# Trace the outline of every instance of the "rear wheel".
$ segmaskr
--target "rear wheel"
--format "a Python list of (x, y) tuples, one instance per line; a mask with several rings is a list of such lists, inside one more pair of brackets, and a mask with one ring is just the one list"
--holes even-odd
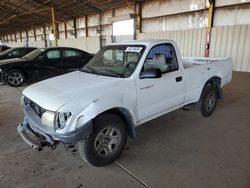
[(111, 114), (103, 114), (96, 118), (94, 122), (94, 132), (86, 139), (78, 142), (78, 147), (81, 157), (90, 164), (94, 166), (104, 166), (116, 160), (120, 155), (126, 143), (127, 135), (127, 131), (126, 126), (123, 120), (119, 117), (115, 115)]
[(200, 112), (203, 115), (201, 116), (207, 117), (211, 115), (214, 111), (216, 107), (217, 103), (218, 93), (217, 95), (217, 90), (215, 86), (206, 86), (203, 91), (202, 94), (202, 95), (198, 103), (197, 102), (197, 107)]
[(18, 70), (12, 70), (8, 72), (7, 71), (6, 79), (5, 77), (5, 82), (10, 86), (16, 87), (21, 86), (25, 83), (26, 79), (24, 73), (22, 71)]

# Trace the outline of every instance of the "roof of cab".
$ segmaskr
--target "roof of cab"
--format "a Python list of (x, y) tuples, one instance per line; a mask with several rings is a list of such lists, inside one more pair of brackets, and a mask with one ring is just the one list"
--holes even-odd
[(174, 41), (172, 40), (164, 40), (160, 39), (162, 40), (158, 39), (160, 40), (153, 39), (150, 39), (146, 40), (137, 40), (125, 41), (117, 43), (110, 44), (113, 45), (126, 45), (130, 44), (137, 45), (143, 45), (148, 46), (160, 44), (165, 43), (174, 43)]

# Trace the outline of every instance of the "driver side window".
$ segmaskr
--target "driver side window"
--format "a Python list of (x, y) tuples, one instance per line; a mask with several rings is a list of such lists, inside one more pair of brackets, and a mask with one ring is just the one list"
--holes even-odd
[(162, 44), (156, 46), (151, 49), (147, 57), (143, 67), (143, 71), (151, 69), (160, 69), (162, 73), (165, 73), (173, 71), (178, 70), (178, 65), (176, 56), (174, 48), (171, 44)]

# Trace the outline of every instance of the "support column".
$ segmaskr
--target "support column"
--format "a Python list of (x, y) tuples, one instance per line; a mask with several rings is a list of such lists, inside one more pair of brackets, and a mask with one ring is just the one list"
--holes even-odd
[(54, 46), (57, 47), (58, 46), (58, 42), (56, 30), (55, 16), (55, 12), (53, 7), (51, 8), (52, 20), (52, 25), (54, 37)]
[(45, 47), (47, 47), (47, 42), (46, 29), (44, 25), (43, 27), (43, 32), (45, 44)]
[(103, 13), (99, 12), (99, 27), (98, 31), (100, 35), (99, 37), (100, 43), (100, 49), (101, 49), (103, 45), (102, 42), (102, 38), (103, 40), (102, 36), (103, 38), (102, 33), (102, 14)]
[(15, 38), (15, 42), (17, 42), (17, 40), (16, 31), (14, 36)]
[(37, 40), (36, 33), (36, 29), (34, 27), (34, 38), (36, 42)]
[(28, 47), (29, 45), (29, 41), (28, 30), (26, 30), (26, 39), (25, 46)]
[(211, 38), (211, 30), (213, 26), (214, 13), (215, 1), (216, 0), (209, 0), (209, 4), (208, 17), (208, 25), (206, 31), (206, 38), (205, 53), (205, 57), (209, 57), (210, 44)]
[(20, 39), (22, 43), (22, 32), (19, 32), (20, 36)]
[(65, 39), (67, 39), (67, 24), (68, 23), (64, 22), (64, 29), (65, 35)]
[(87, 38), (88, 36), (88, 16), (86, 14), (85, 19), (85, 34)]
[(77, 38), (77, 32), (76, 19), (73, 20), (74, 32), (74, 37)]

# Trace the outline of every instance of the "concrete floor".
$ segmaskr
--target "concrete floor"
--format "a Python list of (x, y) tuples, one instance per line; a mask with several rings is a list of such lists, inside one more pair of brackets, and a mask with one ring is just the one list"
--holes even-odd
[(233, 82), (224, 88), (224, 99), (220, 101), (214, 114), (208, 118), (203, 118), (193, 111), (188, 111), (178, 110), (147, 123), (143, 126), (137, 128), (138, 139), (134, 140), (129, 139), (126, 147), (120, 159), (113, 164), (102, 168), (95, 168), (87, 165), (80, 158), (75, 148), (68, 148), (68, 153), (65, 149), (62, 144), (54, 151), (47, 149), (41, 152), (35, 151), (27, 146), (16, 133), (16, 125), (23, 120), (23, 115), (20, 103), (20, 96), (23, 88), (11, 88), (7, 86), (0, 86), (0, 184), (0, 188), (11, 187), (71, 187), (142, 187), (207, 188), (230, 188), (250, 188), (250, 73), (234, 73)]

